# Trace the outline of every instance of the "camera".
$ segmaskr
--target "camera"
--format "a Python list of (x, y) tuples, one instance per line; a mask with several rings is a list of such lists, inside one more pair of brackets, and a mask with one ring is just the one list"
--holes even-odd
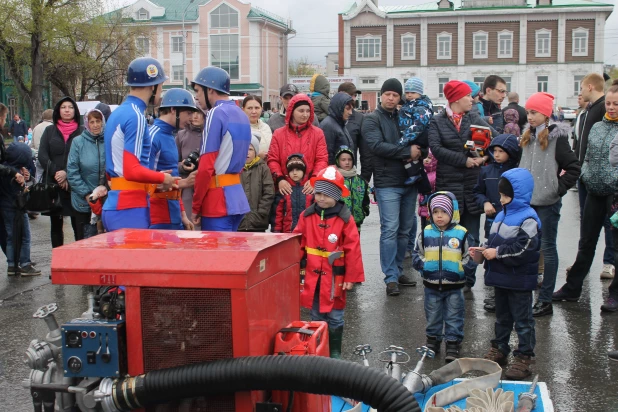
[(183, 162), (183, 166), (189, 167), (194, 164), (196, 170), (198, 168), (199, 162), (200, 152), (197, 150), (195, 150), (191, 152)]

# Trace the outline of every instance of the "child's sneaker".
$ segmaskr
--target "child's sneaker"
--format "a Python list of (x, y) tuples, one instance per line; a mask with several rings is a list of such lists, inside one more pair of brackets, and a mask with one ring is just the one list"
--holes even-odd
[(532, 357), (519, 354), (513, 358), (513, 362), (511, 363), (506, 371), (505, 376), (507, 379), (516, 380), (522, 380), (530, 376), (531, 372), (529, 367), (532, 362)]
[(431, 350), (436, 354), (440, 353), (441, 341), (438, 341), (436, 337), (433, 337), (427, 336), (426, 345), (427, 348)]
[(19, 269), (19, 274), (21, 274), (21, 276), (36, 276), (41, 275), (41, 271), (40, 270), (35, 268), (30, 264)]
[(460, 357), (460, 343), (457, 341), (447, 341), (446, 344), (446, 352), (445, 363), (449, 363)]
[(492, 346), (484, 357), (484, 359), (496, 362), (497, 363), (501, 366), (505, 366), (508, 362), (507, 355), (503, 354), (498, 348), (498, 347), (492, 344)]
[(10, 276), (14, 276), (19, 275), (19, 268), (14, 266), (9, 266), (7, 270), (7, 275)]

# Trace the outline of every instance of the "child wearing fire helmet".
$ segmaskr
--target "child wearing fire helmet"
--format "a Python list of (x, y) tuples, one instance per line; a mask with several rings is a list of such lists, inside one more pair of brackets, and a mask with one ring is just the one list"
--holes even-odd
[(346, 302), (346, 291), (352, 289), (354, 283), (363, 282), (365, 278), (360, 245), (360, 237), (354, 220), (349, 209), (341, 200), (350, 194), (344, 183), (344, 179), (335, 166), (328, 166), (310, 180), (315, 192), (315, 202), (303, 212), (293, 233), (301, 233), (301, 267), (305, 265), (306, 271), (304, 288), (301, 294), (301, 305), (311, 309), (311, 320), (328, 322), (330, 357), (340, 358), (344, 321), (344, 310)]

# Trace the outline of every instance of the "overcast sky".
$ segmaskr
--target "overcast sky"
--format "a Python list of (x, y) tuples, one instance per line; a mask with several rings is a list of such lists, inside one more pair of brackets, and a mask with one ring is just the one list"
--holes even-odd
[[(251, 4), (265, 9), (281, 16), (292, 20), (292, 24), (297, 33), (294, 39), (289, 42), (289, 54), (292, 59), (306, 57), (310, 63), (325, 64), (325, 57), (328, 52), (338, 52), (337, 23), (338, 13), (351, 4), (352, 0), (251, 0)], [(618, 42), (618, 11), (614, 11), (607, 21), (606, 27), (605, 58), (606, 63), (618, 64), (618, 50), (615, 46)], [(380, 5), (424, 4), (432, 0), (379, 0)], [(599, 2), (616, 4), (617, 0), (596, 0)], [(131, 4), (135, 0), (119, 0), (126, 4)]]

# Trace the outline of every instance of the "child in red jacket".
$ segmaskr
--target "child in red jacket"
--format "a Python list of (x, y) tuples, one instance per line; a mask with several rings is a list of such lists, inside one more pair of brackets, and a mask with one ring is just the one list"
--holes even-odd
[(344, 323), (344, 311), (346, 300), (346, 290), (351, 290), (354, 283), (364, 282), (364, 271), (360, 246), (360, 237), (354, 220), (348, 207), (340, 199), (350, 194), (344, 183), (344, 179), (335, 166), (328, 166), (311, 179), (311, 183), (315, 190), (315, 202), (301, 214), (294, 232), (302, 234), (301, 243), (302, 258), (301, 265), (306, 267), (304, 288), (301, 294), (301, 305), (311, 309), (311, 320), (328, 322), (329, 335), (330, 357), (340, 358)]
[(307, 180), (306, 175), (306, 165), (301, 154), (297, 153), (289, 156), (287, 160), (286, 167), (288, 174), (285, 179), (291, 186), (292, 193), (285, 195), (278, 192), (275, 198), (274, 203), (275, 218), (272, 231), (279, 233), (292, 233), (298, 222), (301, 213), (313, 203), (313, 196), (304, 194), (303, 189)]

